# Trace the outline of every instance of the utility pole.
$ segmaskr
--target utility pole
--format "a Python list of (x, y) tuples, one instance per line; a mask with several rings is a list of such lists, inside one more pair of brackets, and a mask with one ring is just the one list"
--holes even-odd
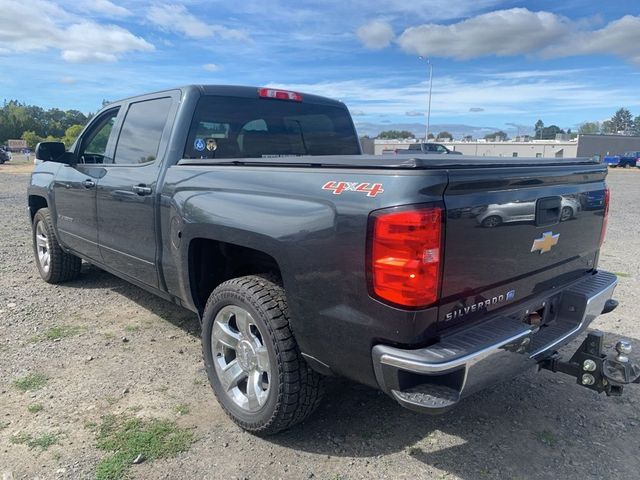
[(430, 114), (431, 108), (432, 88), (433, 66), (429, 59), (425, 57), (420, 56), (419, 59), (422, 60), (426, 60), (427, 64), (429, 68), (429, 86), (428, 101), (427, 118), (425, 136), (425, 144), (428, 140), (428, 137), (430, 129)]

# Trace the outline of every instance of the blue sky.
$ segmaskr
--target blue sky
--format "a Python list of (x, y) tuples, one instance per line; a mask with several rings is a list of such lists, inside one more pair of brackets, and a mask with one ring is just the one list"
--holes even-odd
[(85, 0), (58, 2), (47, 0), (0, 0), (0, 66), (0, 97), (48, 107), (97, 111), (103, 99), (114, 99), (190, 83), (234, 84), (282, 87), (339, 98), (349, 106), (361, 133), (372, 133), (380, 129), (424, 124), (427, 99), (427, 64), (419, 56), (429, 57), (434, 67), (431, 125), (479, 134), (483, 128), (501, 128), (513, 133), (529, 131), (537, 119), (575, 129), (581, 122), (608, 119), (617, 108), (624, 105), (640, 116), (640, 2), (578, 0), (522, 2), (491, 0), (413, 0), (237, 1), (180, 2)]

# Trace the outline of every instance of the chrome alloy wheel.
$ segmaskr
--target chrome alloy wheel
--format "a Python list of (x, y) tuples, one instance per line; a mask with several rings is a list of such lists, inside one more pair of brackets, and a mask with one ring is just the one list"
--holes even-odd
[(249, 412), (256, 412), (265, 404), (268, 399), (272, 377), (271, 366), (263, 335), (249, 312), (236, 305), (227, 305), (218, 312), (215, 318), (211, 335), (211, 341), (215, 371), (225, 394), (240, 408)]
[(49, 245), (49, 241), (45, 227), (42, 221), (39, 221), (36, 225), (36, 249), (37, 253), (38, 261), (43, 272), (48, 273), (50, 268), (51, 257)]

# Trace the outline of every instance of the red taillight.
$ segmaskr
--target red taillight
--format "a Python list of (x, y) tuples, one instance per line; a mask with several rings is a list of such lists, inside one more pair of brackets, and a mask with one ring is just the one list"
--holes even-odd
[(263, 98), (267, 98), (283, 100), (287, 100), (301, 102), (303, 97), (297, 92), (266, 88), (259, 88), (258, 93), (259, 97)]
[(373, 295), (380, 299), (397, 305), (415, 308), (427, 306), (437, 301), (440, 281), (442, 221), (442, 208), (432, 206), (398, 210), (392, 209), (375, 212), (371, 215), (369, 266), (370, 283)]
[(604, 205), (603, 224), (602, 222), (600, 242), (599, 245), (602, 246), (605, 236), (607, 227), (609, 210), (610, 196), (610, 191), (609, 187), (605, 187)]

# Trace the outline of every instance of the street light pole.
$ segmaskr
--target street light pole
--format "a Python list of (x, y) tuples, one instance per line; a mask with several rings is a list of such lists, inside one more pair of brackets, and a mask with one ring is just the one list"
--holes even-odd
[(419, 57), (420, 60), (425, 59), (429, 68), (429, 88), (428, 101), (427, 118), (425, 136), (425, 142), (427, 142), (430, 129), (430, 114), (431, 108), (432, 88), (433, 66), (428, 58), (423, 57)]

